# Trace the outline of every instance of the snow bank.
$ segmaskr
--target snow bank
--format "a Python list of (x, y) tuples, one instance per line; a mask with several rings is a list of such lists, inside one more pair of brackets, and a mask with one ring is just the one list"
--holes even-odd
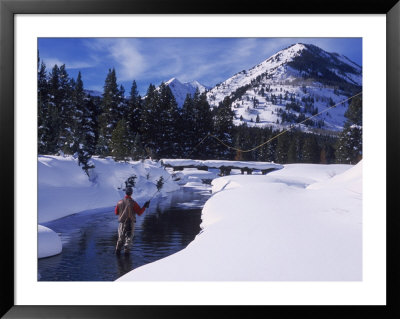
[(138, 268), (117, 279), (121, 281), (139, 280), (152, 281), (179, 281), (184, 280), (195, 281), (362, 281), (362, 191), (361, 186), (362, 170), (361, 163), (353, 168), (349, 165), (327, 165), (301, 164), (285, 165), (284, 169), (265, 175), (236, 175), (219, 178), (213, 181), (213, 195), (204, 206), (202, 216), (202, 231), (186, 249), (156, 262)]
[(38, 225), (38, 258), (42, 258), (51, 256), (59, 254), (62, 250), (62, 246), (61, 239), (54, 231), (44, 226), (40, 225)]
[(334, 176), (331, 181), (322, 181), (318, 183), (315, 183), (309, 186), (308, 189), (316, 189), (341, 188), (345, 190), (359, 194), (361, 197), (362, 191), (362, 160), (359, 164), (346, 171), (345, 173)]
[[(90, 171), (90, 180), (72, 156), (38, 156), (38, 222), (42, 223), (86, 210), (114, 206), (118, 200), (124, 196), (125, 181), (131, 176), (136, 176), (133, 198), (141, 205), (156, 193), (156, 196), (164, 196), (168, 192), (179, 189), (179, 185), (173, 181), (170, 174), (157, 162), (147, 160), (143, 162), (116, 162), (110, 158), (92, 158), (95, 168)], [(165, 181), (161, 191), (157, 193), (156, 183), (162, 176)]]

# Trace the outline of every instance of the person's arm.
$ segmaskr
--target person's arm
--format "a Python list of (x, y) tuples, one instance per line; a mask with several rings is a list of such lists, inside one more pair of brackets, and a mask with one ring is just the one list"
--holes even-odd
[(119, 215), (118, 205), (116, 205), (115, 210), (115, 215)]
[(142, 208), (135, 202), (134, 201), (133, 207), (134, 211), (138, 216), (142, 215), (146, 208), (144, 205)]

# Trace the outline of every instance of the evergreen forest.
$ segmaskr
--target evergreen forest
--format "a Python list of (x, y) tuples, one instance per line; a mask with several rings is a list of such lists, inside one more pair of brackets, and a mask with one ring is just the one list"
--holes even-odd
[(160, 159), (165, 158), (220, 159), (228, 160), (271, 161), (283, 164), (290, 163), (346, 163), (355, 164), (362, 158), (362, 97), (353, 98), (345, 115), (347, 119), (342, 133), (317, 131), (306, 133), (295, 127), (261, 147), (249, 152), (227, 148), (225, 144), (241, 150), (250, 150), (278, 135), (280, 131), (264, 128), (250, 127), (245, 124), (238, 126), (233, 125), (234, 114), (230, 98), (226, 97), (217, 107), (211, 108), (204, 93), (195, 92), (194, 96), (187, 95), (183, 106), (179, 108), (169, 87), (163, 83), (158, 87), (150, 84), (144, 97), (140, 97), (135, 80), (127, 93), (123, 86), (118, 84), (115, 69), (110, 69), (105, 79), (101, 96), (91, 96), (84, 88), (83, 75), (79, 72), (76, 79), (69, 77), (65, 65), (55, 66), (48, 71), (43, 61), (38, 58), (38, 84), (37, 88), (38, 118), (38, 153), (47, 155), (64, 154), (75, 156), (85, 171), (92, 167), (90, 159), (93, 156), (106, 157), (110, 156), (117, 161), (138, 160), (146, 158)]

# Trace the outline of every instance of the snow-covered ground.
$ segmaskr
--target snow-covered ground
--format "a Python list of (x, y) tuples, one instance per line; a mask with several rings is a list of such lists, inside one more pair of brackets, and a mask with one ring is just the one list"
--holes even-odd
[[(203, 187), (203, 180), (212, 180), (212, 196), (204, 206), (202, 214), (202, 231), (187, 248), (171, 256), (136, 269), (117, 280), (123, 281), (137, 280), (142, 281), (284, 281), (362, 281), (362, 162), (355, 166), (342, 165), (292, 164), (269, 174), (241, 175), (239, 170), (234, 170), (230, 176), (218, 177), (218, 170), (202, 171), (193, 168), (177, 172), (164, 168), (157, 162), (151, 161), (122, 163), (109, 159), (93, 158), (94, 166), (89, 179), (72, 156), (38, 156), (38, 216), (39, 224), (68, 215), (91, 209), (111, 207), (124, 195), (123, 188), (128, 177), (135, 175), (134, 197), (141, 205), (154, 194), (164, 197), (167, 192), (176, 190), (182, 185), (189, 187)], [(38, 225), (38, 258), (62, 253), (61, 241), (57, 234), (47, 227)], [(165, 182), (161, 192), (157, 193), (156, 183), (162, 175)]]
[(265, 175), (234, 175), (218, 178), (213, 181), (213, 195), (204, 206), (202, 214), (202, 232), (184, 250), (163, 259), (136, 269), (119, 278), (118, 281), (356, 281), (362, 280), (362, 162), (355, 166), (345, 165), (329, 165), (297, 164), (285, 165), (284, 169)]

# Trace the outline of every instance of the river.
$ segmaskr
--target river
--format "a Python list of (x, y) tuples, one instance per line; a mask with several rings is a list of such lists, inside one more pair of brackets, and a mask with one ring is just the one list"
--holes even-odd
[(118, 220), (113, 207), (82, 212), (42, 224), (59, 234), (63, 245), (62, 254), (38, 260), (38, 281), (113, 281), (133, 269), (168, 256), (185, 248), (196, 236), (201, 230), (201, 211), (204, 204), (210, 195), (210, 188), (204, 185), (200, 187), (183, 187), (178, 191), (171, 193), (167, 197), (160, 199), (154, 199), (149, 207), (142, 216), (138, 217), (135, 226), (135, 234), (131, 251), (129, 255), (116, 256), (114, 252), (117, 239)]

